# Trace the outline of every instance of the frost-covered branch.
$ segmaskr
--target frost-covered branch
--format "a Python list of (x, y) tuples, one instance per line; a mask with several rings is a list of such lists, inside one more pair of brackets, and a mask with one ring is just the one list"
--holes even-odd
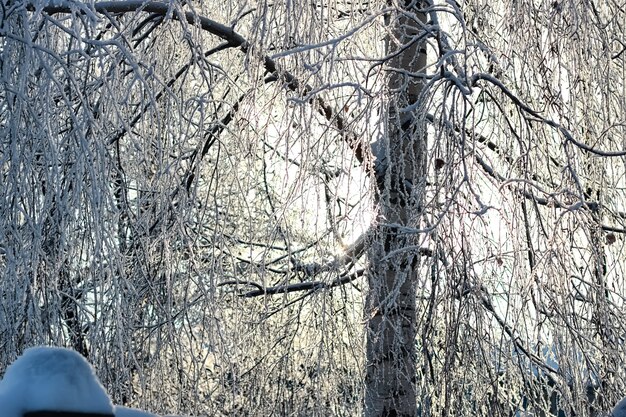
[(344, 273), (335, 279), (329, 282), (321, 281), (312, 281), (289, 284), (282, 284), (270, 287), (263, 287), (256, 283), (248, 281), (231, 280), (219, 283), (218, 286), (239, 285), (243, 284), (253, 286), (258, 289), (241, 294), (240, 297), (249, 298), (265, 295), (275, 295), (296, 292), (325, 290), (334, 288), (351, 282), (364, 275), (366, 269), (360, 269), (353, 272)]
[[(92, 7), (95, 12), (108, 14), (113, 13), (147, 12), (170, 17), (177, 20), (185, 21), (190, 24), (197, 25), (204, 30), (226, 41), (230, 47), (240, 48), (242, 52), (247, 53), (254, 48), (243, 36), (230, 27), (209, 18), (190, 11), (179, 13), (173, 10), (171, 3), (137, 0), (126, 0), (124, 1), (107, 1), (94, 3)], [(346, 119), (320, 96), (316, 95), (308, 98), (309, 103), (315, 106), (316, 110), (340, 132), (343, 139), (352, 150), (359, 164), (367, 164), (371, 159), (371, 151), (369, 147), (369, 142), (363, 140), (347, 128)], [(268, 80), (281, 80), (288, 89), (306, 97), (313, 91), (313, 87), (301, 81), (288, 71), (281, 68), (276, 61), (269, 56), (263, 56), (262, 61), (266, 71), (272, 75)], [(43, 6), (43, 11), (49, 14), (68, 13), (76, 12), (85, 14), (89, 12), (83, 8), (77, 9), (70, 2), (62, 1)], [(35, 3), (31, 3), (26, 7), (30, 10), (36, 10), (39, 6)]]
[(626, 156), (626, 150), (622, 151), (608, 151), (594, 148), (575, 139), (569, 130), (558, 123), (543, 116), (537, 111), (526, 104), (503, 84), (502, 82), (492, 75), (484, 73), (476, 73), (471, 78), (470, 86), (474, 86), (481, 80), (489, 82), (497, 87), (520, 109), (526, 113), (534, 117), (539, 121), (558, 130), (568, 142), (572, 143), (579, 148), (596, 155), (606, 157), (619, 157)]
[[(303, 263), (291, 256), (292, 267), (288, 271), (271, 270), (271, 272), (280, 273), (302, 273), (308, 281), (290, 284), (282, 284), (269, 287), (265, 287), (255, 282), (248, 280), (229, 280), (218, 284), (218, 286), (239, 286), (243, 285), (256, 287), (258, 289), (243, 294), (242, 297), (253, 297), (261, 295), (271, 295), (294, 292), (333, 288), (351, 282), (362, 275), (362, 270), (350, 272), (356, 263), (365, 253), (366, 243), (368, 235), (365, 233), (358, 238), (351, 246), (346, 249), (341, 257), (325, 263)], [(319, 280), (313, 281), (311, 279), (323, 273), (339, 269), (344, 268), (345, 272), (341, 273), (339, 277), (329, 282)], [(265, 267), (266, 271), (271, 269)]]

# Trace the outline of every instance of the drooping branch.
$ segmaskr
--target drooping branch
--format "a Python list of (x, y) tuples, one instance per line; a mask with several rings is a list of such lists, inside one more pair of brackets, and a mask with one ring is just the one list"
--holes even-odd
[[(532, 201), (541, 206), (551, 206), (567, 210), (573, 211), (581, 209), (585, 210), (596, 211), (601, 207), (601, 202), (585, 199), (569, 204), (558, 199), (555, 194), (543, 189), (534, 181), (526, 179), (510, 179), (498, 172), (490, 165), (486, 161), (478, 152), (473, 152), (474, 159), (483, 171), (486, 174), (500, 184), (501, 188), (505, 186), (511, 186), (517, 194), (522, 196), (527, 200)], [(451, 132), (465, 136), (469, 136), (473, 137), (475, 141), (486, 145), (488, 149), (494, 152), (509, 162), (511, 161), (510, 156), (505, 154), (496, 144), (491, 142), (488, 138), (467, 129), (464, 130), (449, 123), (445, 123), (445, 128)], [(626, 233), (626, 229), (604, 224), (599, 225), (605, 232)], [(548, 197), (541, 197), (535, 193), (527, 190), (528, 186), (538, 190), (542, 194)], [(434, 125), (436, 121), (432, 114), (428, 114), (425, 120)], [(617, 218), (626, 219), (626, 213), (620, 212), (614, 214)], [(561, 168), (563, 167), (555, 160), (551, 157), (550, 162)], [(518, 100), (520, 105), (525, 106)], [(521, 186), (516, 184), (524, 184)]]
[[(171, 3), (137, 0), (128, 0), (126, 1), (106, 1), (94, 3), (93, 6), (85, 6), (77, 8), (75, 4), (65, 1), (44, 7), (43, 11), (50, 15), (62, 13), (72, 13), (89, 14), (94, 12), (101, 13), (122, 13), (143, 12), (166, 16), (198, 26), (202, 29), (226, 41), (229, 47), (238, 48), (244, 53), (251, 52), (254, 48), (243, 36), (230, 27), (209, 18), (190, 11), (181, 12), (174, 10)], [(277, 62), (268, 56), (263, 56), (262, 61), (267, 72), (271, 75), (270, 80), (281, 80), (288, 89), (308, 98), (308, 102), (314, 106), (318, 112), (340, 132), (342, 138), (353, 152), (358, 162), (365, 166), (372, 160), (369, 144), (360, 139), (354, 132), (348, 130), (346, 121), (343, 116), (318, 95), (308, 96), (314, 88), (302, 82), (289, 72), (281, 69)], [(36, 4), (31, 3), (26, 7), (32, 11), (37, 9)], [(368, 176), (370, 170), (366, 169)]]
[[(175, 83), (178, 80), (190, 69), (191, 65), (189, 63), (184, 65), (177, 71), (175, 75), (171, 77), (160, 91), (154, 96), (154, 100), (145, 104), (141, 109), (141, 111), (136, 112), (135, 116), (131, 119), (127, 126), (123, 126), (121, 130), (108, 142), (109, 145), (117, 142), (129, 132), (142, 118), (152, 104), (159, 101), (165, 94)], [(207, 57), (213, 54), (229, 47), (227, 43), (223, 43), (203, 54)], [(238, 105), (239, 101), (235, 104)]]
[(505, 86), (502, 82), (492, 75), (484, 73), (478, 73), (473, 75), (470, 82), (470, 86), (475, 86), (480, 80), (485, 81), (497, 87), (522, 111), (534, 117), (539, 121), (559, 131), (567, 141), (573, 144), (577, 147), (592, 154), (604, 157), (621, 157), (626, 156), (626, 150), (616, 151), (610, 151), (594, 148), (575, 139), (571, 133), (564, 127), (558, 123), (543, 116), (537, 111), (531, 108)]

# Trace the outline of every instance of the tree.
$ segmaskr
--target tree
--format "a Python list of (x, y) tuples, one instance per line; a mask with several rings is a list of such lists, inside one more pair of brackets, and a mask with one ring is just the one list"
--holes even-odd
[(0, 369), (30, 344), (67, 344), (89, 357), (117, 402), (150, 409), (204, 414), (393, 415), (511, 415), (524, 410), (539, 415), (559, 412), (588, 416), (609, 408), (623, 392), (624, 328), (624, 143), (624, 9), (619, 3), (578, 0), (546, 2), (416, 1), (277, 3), (129, 2), (3, 2), (0, 30), (0, 174), (0, 264), (1, 268)]
[(421, 242), (414, 232), (406, 232), (407, 228), (418, 229), (420, 224), (426, 191), (426, 108), (422, 94), (426, 73), (426, 19), (427, 3), (408, 1), (389, 14), (389, 33), (386, 40), (386, 55), (388, 59), (388, 109), (383, 151), (379, 151), (375, 165), (378, 202), (378, 214), (376, 236), (370, 248), (368, 278), (369, 288), (366, 310), (367, 330), (365, 416), (414, 416), (417, 410), (415, 385), (416, 343), (417, 329), (416, 316), (417, 276)]

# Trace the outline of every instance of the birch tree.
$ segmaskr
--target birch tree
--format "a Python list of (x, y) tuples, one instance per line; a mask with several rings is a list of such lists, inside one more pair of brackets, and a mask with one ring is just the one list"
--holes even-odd
[(624, 188), (626, 132), (624, 6), (614, 1), (466, 1), (172, 2), (126, 0), (113, 2), (3, 2), (0, 29), (0, 298), (0, 370), (29, 345), (46, 343), (70, 346), (89, 358), (116, 402), (157, 411), (209, 415), (535, 415), (597, 415), (610, 409), (626, 389), (625, 374)]
[(420, 227), (426, 187), (426, 111), (422, 94), (426, 76), (426, 3), (409, 1), (402, 4), (388, 16), (388, 33), (386, 41), (388, 99), (385, 131), (375, 164), (378, 215), (375, 236), (369, 252), (368, 295), (365, 314), (368, 325), (367, 330), (365, 416), (414, 416), (417, 410), (416, 379), (416, 302), (418, 279), (420, 238), (412, 231)]

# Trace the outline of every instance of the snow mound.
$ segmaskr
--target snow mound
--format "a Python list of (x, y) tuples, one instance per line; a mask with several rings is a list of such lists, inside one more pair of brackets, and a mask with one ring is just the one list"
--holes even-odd
[(623, 398), (615, 407), (612, 412), (611, 416), (614, 417), (626, 417), (626, 398)]
[(115, 417), (159, 417), (156, 415), (142, 410), (120, 406), (115, 406)]
[(7, 368), (4, 378), (0, 382), (0, 414), (4, 417), (21, 417), (26, 412), (47, 410), (52, 411), (61, 411), (108, 414), (113, 415), (114, 411), (113, 406), (105, 390), (97, 378), (91, 365), (79, 354), (72, 350), (56, 347), (35, 347), (26, 350), (18, 359)]

